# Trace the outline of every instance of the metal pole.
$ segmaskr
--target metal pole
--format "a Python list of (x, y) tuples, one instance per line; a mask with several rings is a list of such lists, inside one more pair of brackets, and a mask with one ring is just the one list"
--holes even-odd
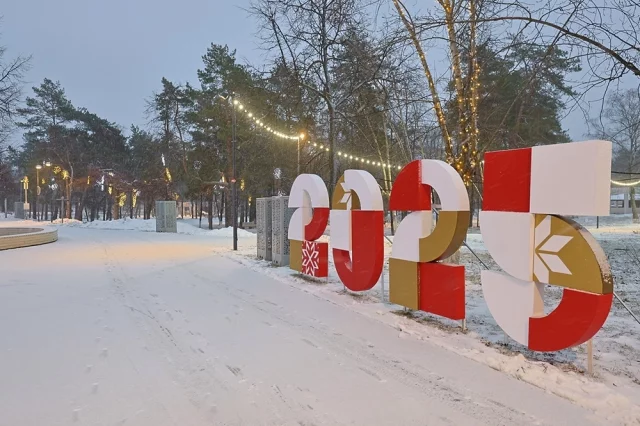
[(383, 263), (383, 267), (381, 277), (381, 289), (382, 303), (385, 304), (386, 304), (385, 284), (385, 271), (384, 264), (387, 262)]
[(65, 216), (69, 219), (71, 219), (71, 206), (70, 202), (71, 198), (70, 189), (70, 178), (65, 179), (66, 197), (62, 197), (66, 199), (66, 203)]
[(485, 268), (485, 269), (490, 270), (490, 269), (480, 258), (469, 246), (466, 242), (467, 241), (463, 241), (463, 244), (476, 258)]
[(614, 292), (614, 295), (615, 297), (623, 306), (635, 320), (639, 324), (640, 324), (640, 320), (631, 310), (619, 296), (618, 294)]
[(599, 229), (599, 216), (597, 216), (597, 229)]
[(39, 221), (38, 210), (38, 202), (40, 190), (39, 170), (40, 169), (36, 169), (36, 195), (34, 203), (35, 207), (35, 210), (36, 220)]
[(236, 126), (237, 124), (236, 119), (236, 115), (235, 100), (233, 96), (231, 97), (232, 109), (232, 197), (233, 225), (233, 250), (237, 251), (238, 247), (237, 246), (238, 239), (237, 232), (237, 198), (236, 165)]

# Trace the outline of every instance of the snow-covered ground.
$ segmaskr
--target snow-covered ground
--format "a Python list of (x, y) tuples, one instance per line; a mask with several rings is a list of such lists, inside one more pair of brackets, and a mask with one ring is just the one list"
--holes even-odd
[[(362, 296), (344, 292), (332, 267), (328, 281), (307, 279), (255, 259), (255, 234), (240, 231), (240, 253), (230, 253), (231, 230), (203, 231), (184, 222), (177, 236), (144, 232), (104, 232), (90, 228), (154, 231), (155, 221), (130, 221), (56, 224), (60, 230), (60, 241), (52, 245), (0, 253), (4, 277), (0, 292), (0, 425), (131, 424), (135, 425), (206, 424), (220, 425), (429, 424), (636, 424), (640, 423), (639, 326), (616, 304), (604, 328), (594, 339), (596, 378), (586, 377), (584, 347), (555, 354), (533, 354), (506, 339), (486, 309), (479, 285), (480, 264), (466, 248), (461, 253), (468, 270), (467, 312), (469, 332), (462, 333), (458, 324), (426, 315), (407, 314), (395, 306), (380, 303), (380, 286)], [(616, 278), (616, 291), (638, 311), (638, 264), (631, 263), (629, 247), (639, 250), (636, 226), (624, 224), (593, 231), (609, 255)], [(494, 268), (478, 234), (470, 234), (467, 242), (485, 262)], [(552, 291), (547, 303), (551, 309), (558, 294)], [(0, 226), (28, 223), (0, 220)]]
[[(594, 378), (586, 375), (587, 361), (586, 345), (555, 353), (540, 353), (532, 352), (508, 338), (497, 325), (488, 310), (482, 294), (480, 272), (484, 267), (472, 251), (491, 269), (499, 269), (485, 248), (479, 230), (475, 229), (468, 235), (467, 244), (461, 251), (461, 261), (467, 268), (467, 332), (462, 333), (461, 324), (424, 313), (406, 312), (397, 306), (381, 304), (381, 283), (365, 294), (346, 293), (335, 271), (330, 253), (330, 278), (325, 281), (312, 280), (285, 269), (266, 269), (267, 273), (277, 278), (330, 298), (337, 303), (345, 297), (354, 309), (383, 317), (385, 322), (420, 339), (427, 339), (453, 351), (483, 363), (517, 378), (573, 401), (606, 417), (611, 424), (640, 424), (640, 326), (617, 300), (605, 325), (594, 339)], [(638, 317), (640, 312), (640, 225), (632, 223), (630, 216), (600, 217), (600, 228), (596, 229), (596, 218), (575, 218), (591, 231), (607, 253), (615, 279), (615, 291)], [(561, 289), (549, 285), (544, 298), (547, 312), (552, 311), (559, 304)], [(264, 270), (265, 262), (256, 261), (252, 247), (240, 255), (243, 263), (258, 270)], [(390, 255), (391, 245), (387, 243), (386, 254)], [(384, 279), (388, 284), (388, 268)]]

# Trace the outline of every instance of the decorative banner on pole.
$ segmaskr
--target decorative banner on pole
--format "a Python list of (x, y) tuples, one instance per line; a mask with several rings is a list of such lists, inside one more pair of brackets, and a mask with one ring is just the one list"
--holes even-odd
[[(453, 255), (461, 246), (465, 238), (470, 216), (468, 195), (461, 177), (450, 165), (438, 160), (418, 160), (409, 164), (400, 172), (393, 186), (390, 199), (390, 210), (411, 212), (400, 224), (394, 239), (390, 263), (390, 278), (389, 289), (391, 302), (416, 310), (420, 310), (455, 320), (465, 319), (465, 281), (464, 266), (441, 263), (441, 261)], [(433, 216), (431, 201), (431, 189), (435, 189), (440, 198), (442, 207), (437, 223), (432, 232)]]
[(328, 277), (328, 243), (315, 241), (322, 236), (327, 226), (329, 215), (329, 199), (328, 192), (323, 180), (319, 176), (310, 174), (301, 174), (294, 180), (289, 199), (289, 208), (296, 208), (289, 223), (288, 236), (290, 244), (290, 267), (298, 272), (315, 277)]
[[(613, 282), (608, 262), (602, 249), (588, 231), (574, 221), (560, 215), (608, 216), (609, 212), (612, 144), (604, 141), (590, 141), (487, 153), (485, 157), (485, 174), (483, 208), (480, 218), (483, 240), (492, 257), (505, 272), (482, 271), (483, 293), (490, 311), (498, 324), (511, 338), (535, 351), (557, 351), (585, 343), (599, 331), (608, 316), (613, 300)], [(546, 284), (563, 287), (563, 295), (559, 306), (547, 316), (544, 311), (543, 296)]]
[(330, 232), (332, 249), (336, 270), (343, 283), (350, 291), (364, 291), (369, 290), (375, 286), (383, 270), (384, 254), (384, 213), (382, 196), (379, 185), (371, 174), (365, 171), (357, 170), (347, 170), (337, 183), (332, 202), (332, 209), (330, 213)]

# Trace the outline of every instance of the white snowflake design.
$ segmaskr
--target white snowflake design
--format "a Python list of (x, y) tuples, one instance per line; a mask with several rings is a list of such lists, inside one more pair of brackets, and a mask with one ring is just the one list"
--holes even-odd
[(320, 253), (319, 253), (317, 244), (309, 241), (305, 241), (302, 252), (302, 265), (303, 273), (308, 275), (315, 276), (319, 268)]
[(555, 235), (551, 235), (551, 216), (546, 216), (544, 220), (535, 228), (535, 246), (536, 248), (534, 256), (534, 272), (539, 282), (548, 283), (550, 271), (556, 273), (572, 275), (572, 273), (558, 255), (558, 253), (574, 238), (569, 236)]

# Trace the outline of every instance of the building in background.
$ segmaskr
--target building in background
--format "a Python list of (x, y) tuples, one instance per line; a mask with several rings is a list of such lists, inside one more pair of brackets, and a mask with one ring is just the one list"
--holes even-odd
[[(611, 192), (611, 199), (610, 210), (611, 214), (631, 214), (632, 212), (631, 202), (630, 195), (630, 187), (612, 187)], [(635, 202), (637, 207), (640, 208), (640, 194), (636, 192), (635, 197)]]

